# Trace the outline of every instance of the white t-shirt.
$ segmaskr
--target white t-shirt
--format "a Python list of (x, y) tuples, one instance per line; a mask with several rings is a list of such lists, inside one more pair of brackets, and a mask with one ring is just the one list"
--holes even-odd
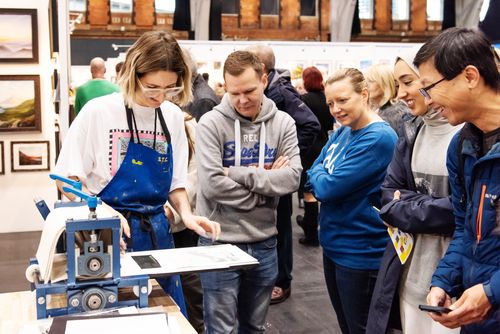
[[(130, 137), (123, 97), (121, 93), (115, 93), (90, 100), (81, 111), (72, 124), (65, 138), (54, 172), (64, 177), (77, 176), (92, 194), (98, 194), (109, 182), (116, 173), (125, 155)], [(185, 187), (188, 161), (188, 146), (184, 126), (183, 115), (181, 109), (173, 103), (165, 101), (161, 106), (162, 113), (171, 136), (173, 156), (173, 177), (170, 191)], [(133, 109), (141, 143), (152, 148), (154, 136), (156, 139), (156, 150), (161, 153), (165, 153), (167, 145), (159, 119), (157, 120), (156, 131), (154, 135), (154, 127), (155, 113), (154, 108), (145, 107), (134, 104)]]

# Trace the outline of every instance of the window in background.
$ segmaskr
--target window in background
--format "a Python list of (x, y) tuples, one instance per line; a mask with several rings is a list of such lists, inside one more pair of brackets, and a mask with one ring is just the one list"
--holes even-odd
[(300, 15), (303, 16), (316, 16), (316, 11), (318, 0), (301, 0), (300, 3), (301, 7), (301, 11)]
[(432, 1), (427, 1), (426, 9), (427, 15), (427, 19), (430, 21), (442, 21), (443, 19), (443, 4), (444, 0), (436, 0)]
[(222, 13), (227, 14), (238, 14), (240, 9), (240, 5), (239, 0), (222, 0)]
[(362, 19), (373, 19), (374, 11), (373, 7), (374, 5), (374, 1), (372, 0), (359, 0), (359, 18)]
[(85, 12), (86, 10), (86, 0), (69, 0), (69, 11)]
[(263, 15), (279, 15), (279, 0), (261, 0), (260, 3), (260, 13)]
[(118, 13), (132, 13), (132, 0), (110, 0), (110, 2), (111, 12)]
[(392, 19), (398, 21), (409, 20), (409, 0), (393, 0), (392, 3)]
[(155, 11), (158, 13), (173, 13), (175, 10), (175, 0), (155, 0)]

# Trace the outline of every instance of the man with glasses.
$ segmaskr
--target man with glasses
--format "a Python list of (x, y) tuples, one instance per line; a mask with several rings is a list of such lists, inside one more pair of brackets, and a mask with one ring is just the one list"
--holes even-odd
[(500, 326), (500, 208), (499, 204), (500, 194), (500, 75), (496, 64), (497, 56), (490, 43), (482, 33), (469, 29), (451, 28), (426, 43), (419, 51), (414, 62), (420, 72), (420, 80), (425, 87), (419, 90), (429, 106), (441, 111), (451, 124), (466, 123), (461, 132), (454, 137), (448, 150), (447, 165), (449, 171), (456, 228), (453, 240), (433, 276), (427, 302), (431, 305), (451, 308), (449, 313), (429, 313), (433, 319), (450, 328), (462, 327), (462, 333), (498, 333)]

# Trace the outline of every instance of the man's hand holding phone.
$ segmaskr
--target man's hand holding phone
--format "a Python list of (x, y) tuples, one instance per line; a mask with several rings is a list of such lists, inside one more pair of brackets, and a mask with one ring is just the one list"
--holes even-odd
[(446, 307), (440, 306), (435, 306), (423, 304), (420, 304), (419, 307), (420, 310), (428, 312), (436, 313), (440, 314), (447, 313), (451, 312), (451, 309)]
[(456, 328), (483, 320), (487, 317), (492, 308), (484, 291), (483, 284), (478, 284), (465, 290), (461, 297), (452, 305), (450, 296), (442, 289), (438, 287), (432, 287), (427, 297), (427, 303), (431, 305), (441, 305), (450, 308), (450, 313), (429, 313), (430, 317), (444, 326), (450, 328)]

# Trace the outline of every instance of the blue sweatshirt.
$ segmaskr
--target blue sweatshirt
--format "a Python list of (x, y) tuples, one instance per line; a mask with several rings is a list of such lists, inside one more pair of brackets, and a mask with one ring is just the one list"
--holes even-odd
[(321, 203), (320, 214), (320, 242), (326, 255), (337, 264), (348, 268), (364, 270), (377, 270), (388, 239), (386, 228), (373, 206), (380, 207), (380, 188), (385, 176), (387, 167), (391, 160), (397, 139), (397, 135), (391, 127), (385, 122), (374, 122), (359, 130), (353, 131), (348, 127), (341, 127), (330, 136), (329, 140), (308, 172), (308, 187)]

